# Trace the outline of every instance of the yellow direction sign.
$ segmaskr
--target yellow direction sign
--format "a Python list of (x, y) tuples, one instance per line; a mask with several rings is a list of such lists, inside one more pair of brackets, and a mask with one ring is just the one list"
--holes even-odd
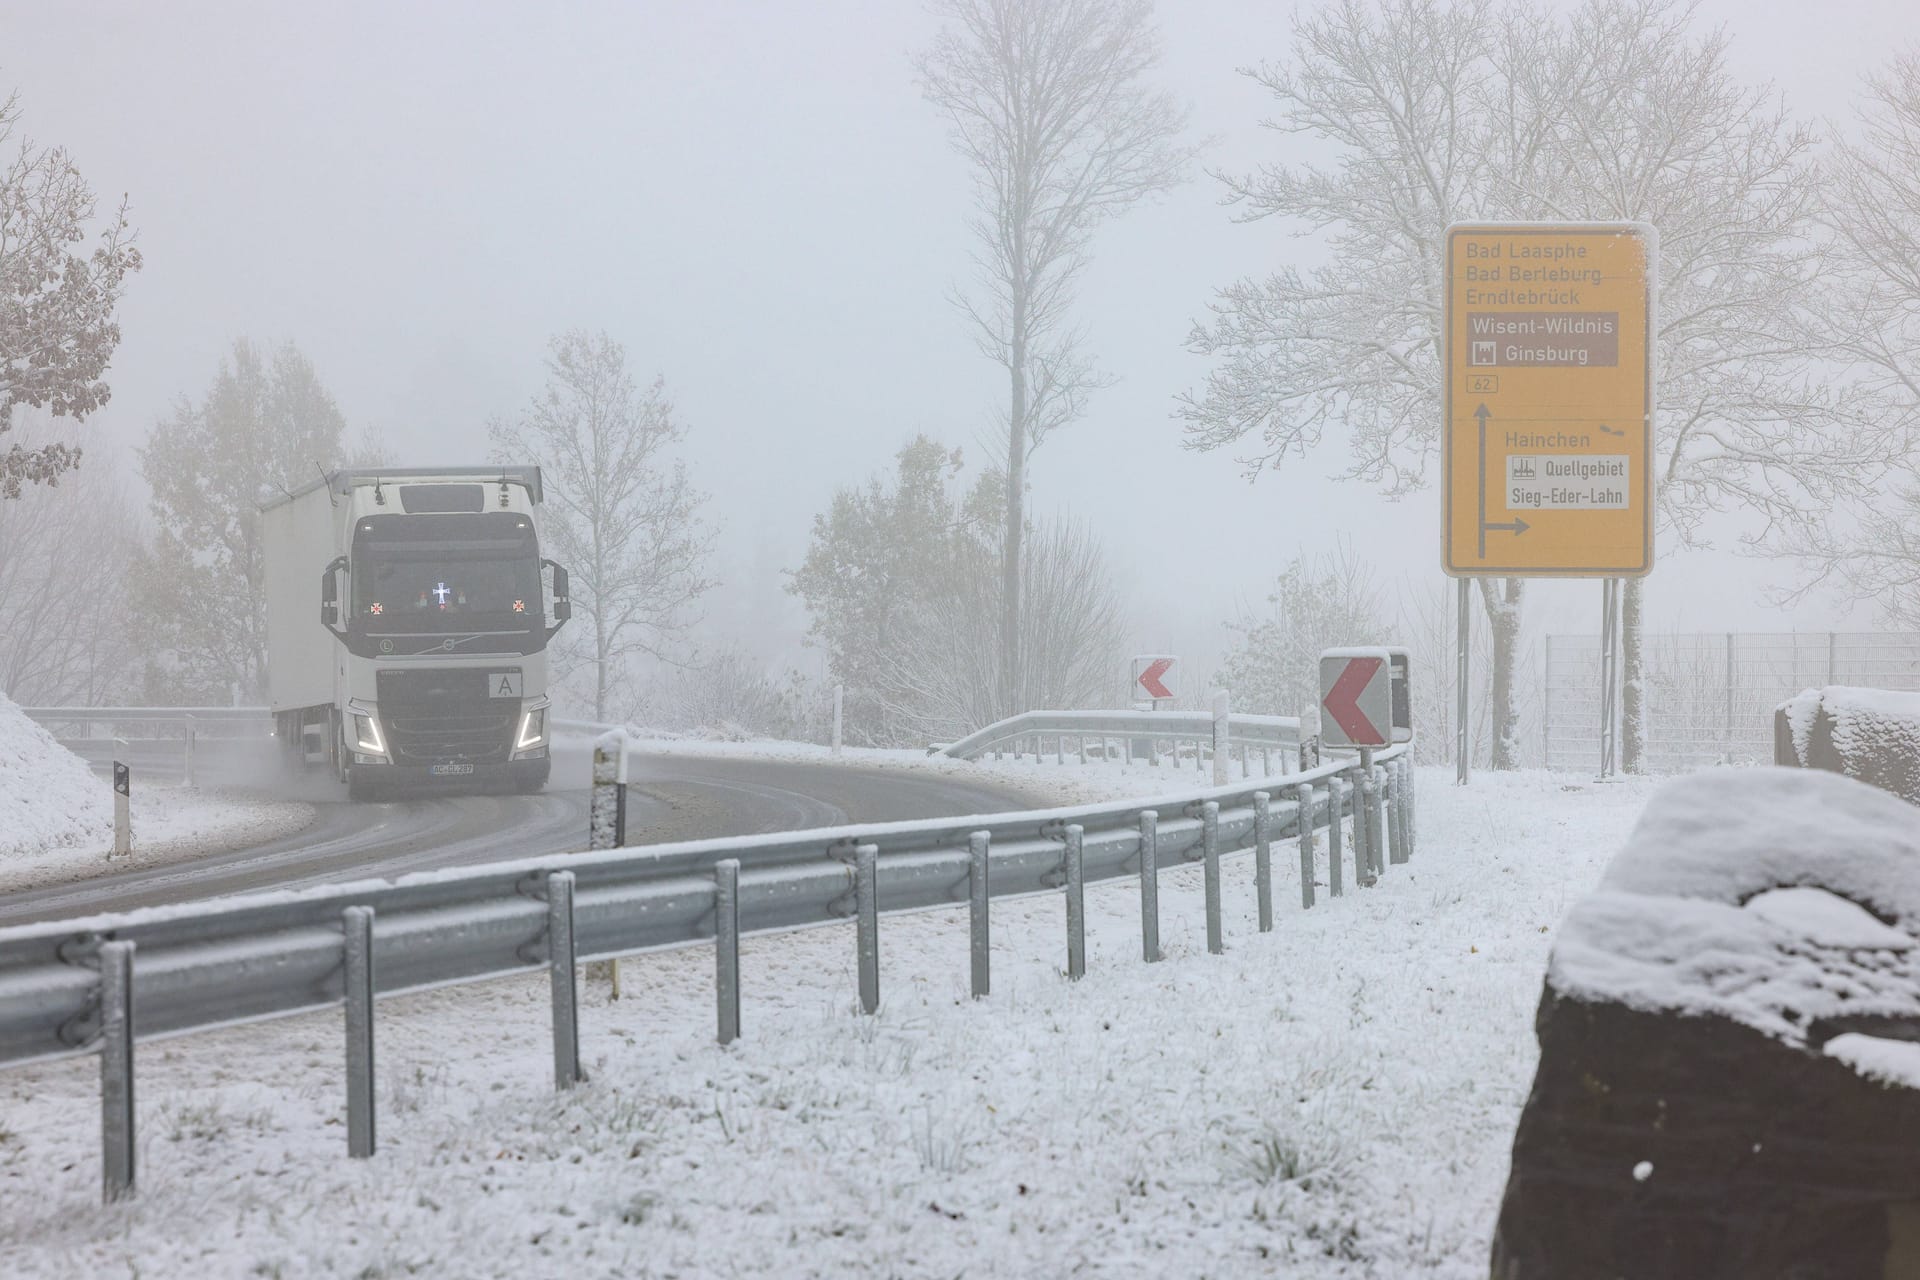
[(1654, 231), (1643, 224), (1459, 224), (1447, 230), (1445, 296), (1444, 568), (1452, 576), (1620, 577), (1645, 575), (1652, 564), (1651, 446), (1654, 366), (1651, 357)]

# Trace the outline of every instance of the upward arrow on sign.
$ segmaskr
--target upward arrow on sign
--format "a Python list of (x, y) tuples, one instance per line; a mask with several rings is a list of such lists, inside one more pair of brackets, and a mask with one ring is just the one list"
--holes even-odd
[(1172, 691), (1159, 679), (1173, 666), (1173, 659), (1159, 658), (1150, 663), (1138, 676), (1138, 683), (1154, 698), (1173, 698)]
[(1351, 742), (1365, 743), (1385, 741), (1385, 737), (1360, 707), (1357, 700), (1383, 664), (1380, 658), (1352, 658), (1323, 699), (1323, 706)]

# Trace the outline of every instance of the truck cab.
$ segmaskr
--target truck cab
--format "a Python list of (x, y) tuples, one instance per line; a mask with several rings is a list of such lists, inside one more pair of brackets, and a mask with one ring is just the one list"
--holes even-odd
[(541, 555), (539, 468), (392, 468), (341, 470), (263, 510), (268, 591), (269, 686), (276, 727), (291, 764), (332, 769), (356, 800), (399, 791), (464, 786), (493, 791), (538, 791), (551, 774), (548, 644), (571, 614), (566, 570)]

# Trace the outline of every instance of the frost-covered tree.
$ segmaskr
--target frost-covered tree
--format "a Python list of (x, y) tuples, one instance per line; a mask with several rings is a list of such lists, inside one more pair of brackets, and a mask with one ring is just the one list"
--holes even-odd
[(882, 685), (887, 658), (903, 643), (903, 628), (917, 597), (946, 580), (963, 525), (976, 525), (993, 513), (967, 509), (960, 483), (961, 454), (921, 435), (897, 452), (892, 476), (875, 475), (865, 485), (838, 489), (826, 512), (816, 515), (806, 557), (790, 578), (788, 590), (802, 599), (810, 615), (809, 641), (826, 650), (830, 679), (844, 687), (846, 732), (850, 741), (871, 745), (898, 745), (908, 733), (883, 700)]
[(692, 623), (695, 604), (712, 584), (705, 572), (713, 533), (700, 514), (707, 496), (693, 488), (685, 462), (674, 455), (686, 432), (658, 377), (641, 391), (628, 371), (625, 349), (605, 334), (572, 329), (550, 341), (546, 386), (515, 419), (496, 419), (489, 427), (495, 461), (538, 463), (546, 490), (545, 537), (553, 556), (568, 567), (575, 609), (587, 622), (578, 635), (561, 632), (563, 675), (584, 667), (591, 672), (595, 719), (605, 719), (611, 695), (624, 677), (628, 660), (642, 655), (668, 659)]
[[(10, 430), (15, 405), (43, 408), (53, 415), (82, 419), (106, 402), (111, 392), (103, 376), (121, 334), (114, 314), (128, 275), (142, 265), (123, 203), (86, 248), (96, 209), (94, 194), (64, 148), (38, 148), (24, 138), (0, 175), (0, 435)], [(0, 498), (18, 498), (25, 483), (50, 483), (79, 462), (79, 449), (45, 438), (31, 447), (16, 443), (0, 453)], [(0, 101), (0, 149), (13, 141), (20, 113), (17, 94)]]
[(1219, 670), (1218, 681), (1232, 692), (1234, 707), (1251, 713), (1292, 716), (1319, 699), (1319, 657), (1327, 647), (1390, 644), (1393, 630), (1370, 567), (1344, 547), (1339, 553), (1319, 558), (1296, 555), (1276, 579), (1262, 612), (1248, 613), (1227, 625), (1236, 637)]
[(1000, 577), (998, 604), (1002, 713), (1019, 711), (1022, 611), (1034, 607), (1022, 591), (1028, 458), (1050, 432), (1078, 417), (1100, 379), (1069, 321), (1075, 286), (1088, 260), (1092, 233), (1100, 223), (1181, 181), (1197, 149), (1178, 140), (1187, 120), (1183, 107), (1147, 82), (1161, 55), (1149, 0), (939, 0), (943, 29), (916, 63), (925, 96), (947, 119), (953, 144), (972, 171), (978, 290), (957, 298), (982, 353), (1008, 371)]
[(160, 656), (150, 677), (149, 696), (224, 703), (236, 687), (243, 697), (260, 698), (267, 688), (266, 590), (259, 504), (303, 487), (346, 460), (345, 419), (311, 362), (289, 341), (269, 353), (245, 338), (236, 340), (200, 402), (181, 397), (169, 416), (157, 422), (139, 455), (142, 474), (149, 487), (153, 540), (138, 560), (133, 596), (145, 629), (147, 650)]
[[(1400, 496), (1423, 485), (1439, 445), (1443, 231), (1464, 220), (1642, 220), (1659, 231), (1655, 488), (1659, 525), (1670, 545), (1703, 545), (1706, 516), (1730, 508), (1752, 517), (1754, 545), (1774, 545), (1853, 487), (1887, 445), (1882, 429), (1852, 392), (1829, 381), (1828, 347), (1809, 311), (1823, 286), (1820, 256), (1811, 251), (1813, 132), (1789, 118), (1770, 87), (1741, 84), (1727, 67), (1725, 33), (1696, 31), (1681, 0), (1590, 0), (1568, 13), (1483, 0), (1342, 0), (1296, 20), (1294, 55), (1247, 71), (1279, 104), (1272, 128), (1330, 143), (1338, 157), (1331, 166), (1277, 164), (1223, 179), (1242, 220), (1275, 219), (1320, 240), (1328, 262), (1227, 286), (1188, 341), (1216, 362), (1203, 389), (1182, 398), (1176, 411), (1193, 449), (1238, 447), (1250, 473), (1308, 455), (1331, 430), (1350, 452), (1344, 475)], [(1519, 714), (1513, 695), (1524, 583), (1481, 580), (1494, 645), (1494, 767), (1517, 764)], [(1628, 768), (1639, 768), (1644, 712), (1638, 669), (1641, 588), (1631, 581), (1626, 595)]]
[(1850, 372), (1877, 401), (1889, 424), (1907, 435), (1905, 446), (1887, 451), (1897, 465), (1881, 487), (1854, 506), (1852, 522), (1805, 529), (1792, 550), (1815, 567), (1815, 582), (1836, 584), (1854, 598), (1876, 604), (1884, 618), (1897, 625), (1920, 629), (1920, 458), (1914, 438), (1920, 435), (1920, 52), (1898, 58), (1870, 81), (1856, 136), (1838, 138), (1825, 177), (1827, 221), (1836, 242), (1826, 261), (1845, 286), (1820, 318), (1827, 331), (1842, 335)]
[[(846, 687), (846, 737), (870, 745), (902, 746), (955, 735), (999, 719), (1004, 678), (999, 630), (1002, 565), (998, 516), (1003, 507), (1003, 481), (996, 470), (963, 485), (961, 455), (921, 435), (898, 452), (893, 473), (836, 493), (828, 511), (816, 517), (809, 550), (788, 588), (805, 602), (812, 618), (810, 639), (827, 650), (830, 679)], [(1023, 575), (1030, 604), (1021, 617), (1022, 670), (1013, 686), (1026, 707), (1077, 707), (1099, 702), (1118, 660), (1119, 600), (1097, 542), (1087, 530), (1059, 520), (1030, 525), (1023, 540)]]

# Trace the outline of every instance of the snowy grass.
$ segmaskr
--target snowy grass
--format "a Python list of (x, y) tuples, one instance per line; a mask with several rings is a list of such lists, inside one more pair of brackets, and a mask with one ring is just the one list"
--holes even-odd
[(1249, 858), (1228, 863), (1227, 955), (1206, 955), (1197, 868), (1162, 874), (1162, 964), (1140, 962), (1137, 893), (1128, 882), (1089, 887), (1089, 976), (1066, 981), (1061, 901), (1051, 896), (994, 904), (994, 994), (968, 999), (965, 912), (948, 910), (882, 919), (883, 1009), (872, 1019), (857, 1014), (850, 928), (748, 938), (743, 955), (744, 1039), (724, 1050), (713, 1043), (712, 951), (700, 947), (628, 961), (623, 1002), (588, 984), (581, 1028), (591, 1082), (567, 1095), (553, 1094), (544, 978), (518, 979), (385, 1001), (379, 1013), (380, 1155), (368, 1162), (345, 1158), (340, 1018), (336, 1012), (140, 1046), (140, 1195), (127, 1205), (99, 1207), (97, 1068), (90, 1058), (0, 1074), (0, 1249), (9, 1275), (873, 1275), (1481, 1276), (1516, 1118), (1535, 1067), (1531, 1019), (1555, 925), (1619, 846), (1647, 793), (1641, 783), (1596, 787), (1545, 774), (1481, 776), (1464, 792), (1423, 770), (1420, 850), (1379, 887), (1300, 912), (1291, 845), (1276, 859), (1277, 930), (1256, 933)]

